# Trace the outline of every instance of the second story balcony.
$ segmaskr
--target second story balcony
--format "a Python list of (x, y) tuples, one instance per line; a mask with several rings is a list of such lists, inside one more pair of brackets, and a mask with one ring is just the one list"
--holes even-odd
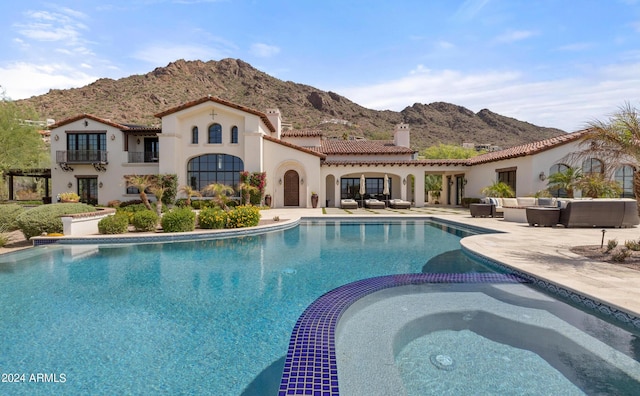
[(71, 163), (80, 164), (91, 164), (95, 163), (108, 164), (107, 151), (101, 150), (69, 150), (67, 151), (56, 151), (56, 162), (59, 163), (73, 164)]
[(157, 163), (159, 159), (159, 152), (155, 151), (133, 152), (129, 151), (128, 154), (128, 163)]

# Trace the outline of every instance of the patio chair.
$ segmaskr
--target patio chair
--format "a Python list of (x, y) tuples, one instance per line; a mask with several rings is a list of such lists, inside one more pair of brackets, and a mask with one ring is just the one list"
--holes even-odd
[(343, 209), (357, 209), (358, 207), (358, 203), (353, 199), (341, 199), (341, 202), (340, 207)]
[(411, 205), (411, 202), (400, 199), (392, 199), (390, 200), (389, 201), (389, 205), (391, 208), (398, 209), (410, 209)]
[(364, 201), (367, 208), (374, 209), (385, 209), (386, 206), (384, 202), (377, 199), (368, 199)]

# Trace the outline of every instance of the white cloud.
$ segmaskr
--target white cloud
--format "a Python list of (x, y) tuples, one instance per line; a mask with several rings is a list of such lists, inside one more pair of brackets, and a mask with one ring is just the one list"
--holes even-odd
[(277, 55), (280, 51), (279, 47), (266, 44), (262, 43), (255, 43), (251, 45), (250, 52), (254, 56), (263, 58), (270, 57)]
[(537, 33), (532, 31), (519, 30), (517, 31), (509, 31), (497, 37), (496, 40), (498, 42), (507, 43), (511, 43), (523, 40), (531, 37), (537, 35)]
[(415, 103), (431, 103), (441, 101), (463, 106), (475, 112), (485, 108), (497, 113), (541, 126), (554, 127), (569, 131), (573, 131), (583, 128), (588, 121), (601, 118), (613, 112), (626, 101), (637, 101), (637, 88), (640, 84), (640, 76), (636, 73), (640, 68), (640, 63), (611, 66), (599, 70), (597, 74), (590, 76), (543, 81), (529, 81), (526, 75), (517, 71), (491, 71), (466, 74), (455, 70), (429, 70), (420, 65), (402, 78), (368, 86), (337, 88), (333, 90), (366, 107), (381, 110), (389, 109), (399, 111)]
[(0, 81), (2, 86), (6, 91), (7, 96), (12, 99), (21, 99), (46, 93), (52, 88), (61, 89), (83, 86), (95, 81), (100, 77), (88, 74), (68, 65), (52, 63), (44, 65), (38, 65), (22, 62), (17, 62), (4, 67), (0, 67)]
[(465, 0), (458, 8), (454, 15), (454, 19), (467, 20), (473, 19), (489, 2), (489, 0)]
[(81, 31), (87, 30), (87, 26), (79, 21), (85, 14), (69, 9), (63, 9), (62, 12), (36, 11), (29, 11), (25, 14), (27, 21), (23, 23), (16, 23), (14, 26), (19, 34), (25, 38), (36, 41), (53, 42), (61, 42), (66, 45), (75, 45), (81, 41)]

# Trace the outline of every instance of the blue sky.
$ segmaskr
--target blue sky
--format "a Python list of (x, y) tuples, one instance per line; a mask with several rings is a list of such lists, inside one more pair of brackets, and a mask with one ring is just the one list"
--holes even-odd
[(594, 119), (604, 119), (627, 102), (640, 107), (640, 0), (449, 0), (341, 1), (164, 0), (94, 1), (25, 0), (1, 2), (0, 11), (0, 84), (9, 98), (18, 99), (46, 93), (51, 89), (81, 87), (103, 77), (115, 79), (145, 73), (179, 59), (208, 61), (236, 57), (275, 77), (341, 94), (364, 107), (399, 111), (415, 103), (449, 102), (477, 111), (486, 108), (500, 114), (539, 125), (575, 131)]

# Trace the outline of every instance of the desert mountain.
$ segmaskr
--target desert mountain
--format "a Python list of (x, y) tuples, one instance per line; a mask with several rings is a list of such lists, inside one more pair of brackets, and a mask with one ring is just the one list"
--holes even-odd
[(46, 94), (18, 101), (33, 106), (43, 119), (52, 118), (57, 121), (83, 113), (87, 113), (121, 123), (148, 125), (160, 125), (154, 114), (188, 101), (211, 95), (262, 111), (268, 108), (280, 108), (284, 121), (296, 129), (322, 129), (326, 136), (340, 136), (363, 137), (371, 139), (390, 139), (395, 125), (402, 122), (410, 124), (412, 147), (419, 150), (438, 143), (455, 144), (470, 142), (481, 144), (493, 144), (505, 147), (531, 142), (562, 134), (562, 130), (540, 127), (497, 114), (485, 109), (475, 113), (463, 107), (447, 103), (415, 104), (399, 112), (367, 109), (334, 92), (326, 92), (306, 85), (280, 80), (256, 69), (242, 60), (225, 59), (207, 62), (178, 60), (143, 75), (134, 75), (116, 80), (104, 78), (81, 88), (61, 90), (51, 90)]

